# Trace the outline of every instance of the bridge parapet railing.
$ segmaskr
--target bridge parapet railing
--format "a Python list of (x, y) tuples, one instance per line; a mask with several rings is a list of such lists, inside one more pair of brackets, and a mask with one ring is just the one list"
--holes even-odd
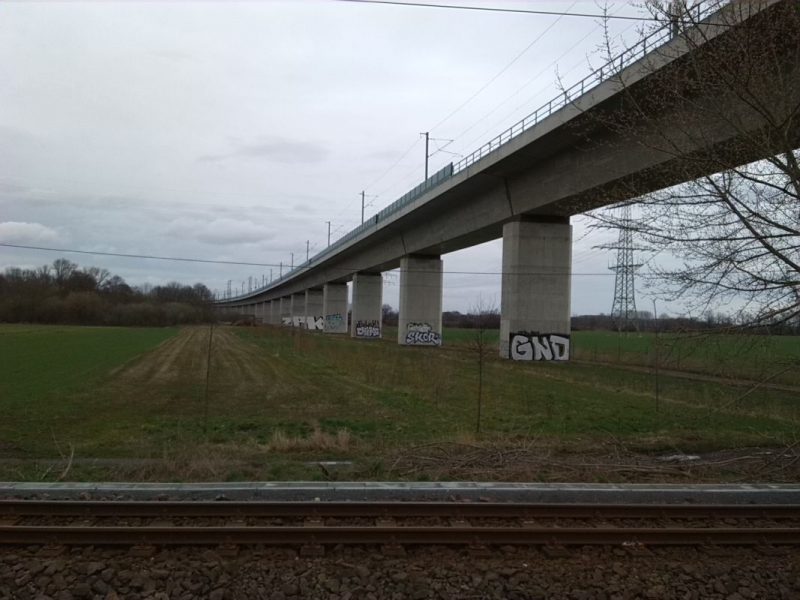
[(387, 218), (452, 176), (453, 172), (453, 164), (451, 163), (438, 171), (394, 202), (380, 211), (315, 255), (308, 260), (275, 279), (269, 284), (240, 296), (225, 299), (226, 301), (241, 299), (258, 292), (266, 290), (278, 284), (307, 269), (348, 242), (357, 237), (362, 233), (375, 227)]
[[(367, 230), (377, 227), (380, 223), (455, 174), (464, 170), (536, 125), (554, 113), (610, 79), (624, 69), (665, 44), (675, 36), (673, 29), (675, 23), (670, 22), (655, 30), (565, 90), (507, 129), (455, 163), (449, 164), (355, 228), (341, 237), (309, 260), (286, 273), (258, 291), (269, 289), (308, 268)], [(724, 0), (716, 0), (709, 2), (701, 2), (687, 9), (681, 20), (682, 24), (695, 25), (728, 3)], [(228, 301), (245, 298), (253, 292), (241, 296), (224, 299)]]
[[(641, 39), (635, 44), (620, 53), (579, 81), (568, 88), (480, 147), (454, 164), (454, 174), (462, 171), (496, 150), (562, 108), (617, 74), (625, 68), (662, 46), (674, 36), (673, 23), (668, 23)], [(691, 24), (695, 24), (720, 8), (721, 2), (699, 3), (687, 10), (683, 20)]]

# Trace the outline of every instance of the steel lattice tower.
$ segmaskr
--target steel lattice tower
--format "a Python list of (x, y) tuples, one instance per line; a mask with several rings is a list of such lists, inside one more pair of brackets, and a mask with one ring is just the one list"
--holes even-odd
[(608, 268), (616, 273), (614, 297), (611, 314), (619, 330), (628, 329), (632, 327), (638, 329), (638, 323), (635, 299), (635, 271), (642, 265), (634, 263), (634, 254), (631, 212), (631, 208), (628, 204), (621, 209), (620, 229), (617, 250), (616, 264)]

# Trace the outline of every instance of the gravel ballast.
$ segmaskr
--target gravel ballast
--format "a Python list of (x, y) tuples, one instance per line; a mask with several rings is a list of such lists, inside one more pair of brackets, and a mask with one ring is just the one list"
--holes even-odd
[(467, 550), (444, 547), (412, 547), (402, 556), (385, 556), (378, 547), (331, 547), (323, 557), (307, 558), (293, 548), (243, 548), (234, 558), (211, 548), (162, 549), (151, 556), (137, 556), (125, 549), (73, 548), (48, 558), (37, 548), (0, 548), (0, 599), (41, 600), (114, 599), (155, 600), (206, 598), (214, 600), (251, 599), (287, 600), (303, 598), (339, 600), (357, 599), (521, 599), (551, 598), (623, 600), (632, 598), (699, 600), (793, 599), (800, 597), (800, 558), (796, 552), (772, 556), (749, 549), (729, 549), (723, 557), (695, 548), (656, 548), (645, 556), (631, 556), (622, 548), (579, 548), (570, 550), (567, 557), (549, 558), (536, 548), (491, 548), (489, 557), (477, 557)]

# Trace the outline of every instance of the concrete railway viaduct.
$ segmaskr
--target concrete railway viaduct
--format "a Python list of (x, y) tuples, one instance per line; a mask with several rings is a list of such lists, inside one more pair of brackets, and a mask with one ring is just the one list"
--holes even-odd
[[(673, 106), (652, 102), (654, 113), (626, 128), (608, 125), (623, 122), (632, 102), (640, 109), (664, 82), (671, 82), (690, 60), (694, 75), (702, 78), (704, 65), (715, 59), (714, 51), (735, 31), (751, 28), (758, 33), (745, 38), (788, 50), (781, 71), (793, 83), (765, 91), (782, 95), (774, 105), (785, 101), (786, 88), (800, 95), (800, 69), (793, 61), (786, 35), (787, 11), (800, 11), (798, 0), (733, 0), (715, 11), (698, 7), (684, 22), (659, 29), (461, 161), (447, 166), (318, 254), (261, 289), (216, 302), (220, 311), (250, 316), (265, 323), (300, 327), (370, 339), (382, 336), (382, 271), (400, 268), (399, 344), (440, 345), (444, 254), (503, 237), (500, 356), (522, 360), (565, 360), (569, 358), (572, 215), (623, 201), (687, 180), (684, 158), (713, 149), (716, 156), (728, 155), (732, 165), (744, 164), (787, 149), (742, 143), (764, 128), (763, 115), (734, 92), (725, 97), (707, 95), (702, 85), (691, 103)], [(694, 178), (720, 170), (718, 162), (697, 160)], [(724, 107), (718, 119), (709, 118), (709, 110), (696, 111), (696, 107)], [(348, 327), (348, 288), (352, 280), (352, 316)], [(792, 150), (800, 145), (800, 131), (790, 132)], [(800, 98), (794, 97), (783, 105), (800, 106)], [(800, 30), (788, 33), (800, 40)]]

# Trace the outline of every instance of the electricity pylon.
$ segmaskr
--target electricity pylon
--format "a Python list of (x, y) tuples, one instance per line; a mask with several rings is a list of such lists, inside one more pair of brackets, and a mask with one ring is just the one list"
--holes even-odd
[(611, 315), (616, 324), (618, 331), (634, 328), (638, 331), (638, 322), (635, 299), (635, 271), (642, 266), (641, 263), (634, 263), (634, 251), (631, 212), (631, 207), (627, 205), (621, 209), (619, 239), (617, 249), (616, 264), (608, 268), (615, 272), (615, 289)]

